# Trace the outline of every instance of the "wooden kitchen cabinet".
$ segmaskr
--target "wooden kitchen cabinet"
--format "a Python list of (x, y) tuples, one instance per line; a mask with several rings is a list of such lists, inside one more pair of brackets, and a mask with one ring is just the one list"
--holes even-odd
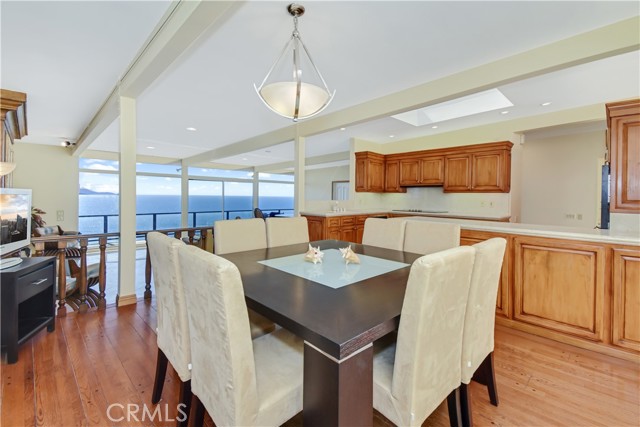
[(606, 293), (606, 247), (600, 244), (535, 237), (518, 236), (513, 239), (514, 261), (514, 297), (513, 320), (594, 342), (602, 342), (604, 338), (605, 318), (604, 314)]
[(627, 349), (640, 353), (640, 250), (636, 248), (632, 249), (614, 248), (613, 253), (612, 292), (613, 303), (612, 318), (612, 344)]
[(446, 155), (445, 160), (444, 192), (510, 192), (510, 167), (511, 159), (510, 148)]
[(611, 188), (610, 211), (621, 213), (640, 213), (640, 100), (628, 101), (606, 104), (609, 142), (610, 146), (611, 181)]
[(385, 160), (385, 177), (384, 192), (391, 192), (404, 193), (406, 192), (406, 188), (400, 186), (400, 160)]
[(472, 245), (489, 239), (495, 237), (501, 237), (507, 239), (507, 244), (504, 255), (497, 295), (496, 304), (496, 315), (504, 317), (510, 317), (510, 297), (509, 274), (510, 256), (511, 252), (510, 245), (510, 241), (509, 236), (492, 233), (470, 230), (461, 230), (460, 245)]
[(432, 186), (443, 185), (444, 179), (444, 156), (430, 156), (419, 158), (410, 158), (399, 160), (400, 168), (400, 177), (399, 181), (401, 186)]
[(361, 243), (366, 219), (372, 216), (376, 216), (387, 215), (384, 213), (376, 213), (378, 214), (356, 215), (346, 215), (325, 217), (319, 216), (306, 216), (308, 224), (310, 241), (321, 240), (339, 240), (356, 243)]
[(383, 155), (367, 151), (355, 153), (356, 160), (355, 187), (355, 192), (384, 192), (385, 188), (385, 159)]

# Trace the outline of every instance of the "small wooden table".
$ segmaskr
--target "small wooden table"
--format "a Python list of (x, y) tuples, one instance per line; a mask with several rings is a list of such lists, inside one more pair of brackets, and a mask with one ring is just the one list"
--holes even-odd
[[(304, 391), (303, 418), (305, 426), (354, 426), (371, 426), (373, 421), (372, 395), (373, 391), (373, 341), (396, 329), (398, 325), (411, 263), (421, 255), (350, 243), (352, 249), (359, 254), (407, 263), (408, 266), (336, 289), (263, 265), (259, 261), (305, 253), (309, 245), (302, 244), (227, 254), (222, 256), (237, 265), (242, 277), (247, 306), (304, 339)], [(325, 240), (311, 243), (322, 250), (346, 247), (349, 243), (333, 240)]]

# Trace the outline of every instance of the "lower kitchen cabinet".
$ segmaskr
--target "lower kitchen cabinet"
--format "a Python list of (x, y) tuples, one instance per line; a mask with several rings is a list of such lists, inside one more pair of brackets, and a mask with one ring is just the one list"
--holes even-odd
[(364, 223), (367, 218), (374, 216), (387, 215), (383, 213), (378, 214), (356, 215), (347, 215), (326, 217), (316, 216), (306, 216), (308, 223), (310, 241), (321, 240), (339, 240), (356, 243), (361, 243), (364, 229)]
[(627, 349), (640, 352), (640, 249), (625, 249), (613, 248), (612, 289), (613, 305), (612, 318), (612, 344)]

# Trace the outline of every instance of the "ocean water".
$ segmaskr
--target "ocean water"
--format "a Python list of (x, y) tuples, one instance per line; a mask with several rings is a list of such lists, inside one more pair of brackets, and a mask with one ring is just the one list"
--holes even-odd
[[(216, 219), (253, 218), (252, 196), (225, 196), (223, 213), (223, 201), (221, 196), (189, 196), (189, 226), (211, 226)], [(92, 194), (80, 194), (79, 199), (79, 231), (84, 234), (90, 234), (103, 233), (106, 225), (107, 232), (117, 232), (119, 228), (118, 213), (119, 206), (118, 195)], [(180, 228), (180, 214), (181, 206), (180, 195), (137, 195), (136, 200), (137, 219), (136, 224), (137, 230)], [(259, 197), (259, 207), (264, 211), (279, 210), (290, 213), (293, 209), (293, 197)]]

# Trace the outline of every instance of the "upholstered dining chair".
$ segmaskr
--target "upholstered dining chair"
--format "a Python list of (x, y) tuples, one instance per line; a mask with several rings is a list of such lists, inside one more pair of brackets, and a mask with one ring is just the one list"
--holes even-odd
[[(220, 220), (214, 222), (214, 253), (220, 255), (229, 253), (259, 249), (263, 249), (267, 247), (267, 242), (265, 220), (257, 218), (252, 219), (230, 220)], [(251, 333), (254, 338), (267, 333), (272, 332), (275, 328), (275, 324), (268, 319), (252, 310), (249, 310), (249, 314), (251, 329)]]
[(502, 238), (492, 238), (472, 246), (477, 250), (472, 274), (463, 332), (461, 368), (462, 372), (462, 382), (460, 391), (462, 411), (462, 422), (464, 426), (472, 425), (471, 404), (468, 385), (472, 378), (488, 387), (490, 401), (493, 405), (498, 406), (498, 399), (493, 360), (496, 299), (506, 245), (506, 240)]
[(230, 220), (219, 220), (214, 222), (214, 253), (218, 254), (222, 254), (266, 248), (267, 244), (265, 220), (254, 217), (253, 219)]
[(406, 252), (416, 253), (424, 255), (456, 247), (460, 245), (460, 224), (433, 222), (418, 220), (406, 220), (404, 237), (403, 250)]
[[(160, 400), (164, 384), (167, 367), (169, 361), (180, 378), (181, 383), (180, 388), (179, 403), (186, 405), (183, 410), (188, 415), (191, 402), (191, 372), (190, 367), (191, 357), (187, 309), (182, 281), (178, 264), (178, 248), (186, 245), (181, 241), (157, 232), (147, 233), (147, 242), (151, 261), (157, 308), (157, 343), (158, 349), (156, 369), (152, 399), (152, 404), (157, 404)], [(178, 426), (187, 426), (187, 420), (178, 421)]]
[(254, 208), (253, 214), (254, 212), (254, 217), (257, 218), (264, 219), (265, 217), (263, 211), (259, 208)]
[(420, 426), (445, 398), (448, 402), (451, 425), (458, 425), (458, 390), (461, 376), (459, 358), (461, 354), (463, 326), (474, 259), (475, 248), (464, 246), (424, 256), (413, 262), (407, 283), (396, 342), (384, 345), (384, 340), (374, 343), (373, 390), (373, 407), (398, 426)]
[(192, 388), (194, 396), (193, 425), (202, 425), (205, 408), (217, 426), (257, 426), (280, 425), (302, 410), (303, 360), (303, 342), (286, 330), (281, 328), (274, 332), (260, 337), (252, 341), (242, 283), (239, 271), (233, 263), (221, 257), (192, 247), (185, 246), (179, 249), (179, 258), (188, 306), (192, 359)]
[(307, 218), (305, 217), (279, 218), (271, 217), (265, 219), (267, 242), (267, 247), (272, 247), (289, 245), (309, 242), (309, 234)]
[(402, 218), (391, 218), (387, 219), (377, 218), (367, 218), (364, 225), (364, 230), (361, 244), (396, 250), (403, 250), (403, 246), (405, 231), (405, 220)]

